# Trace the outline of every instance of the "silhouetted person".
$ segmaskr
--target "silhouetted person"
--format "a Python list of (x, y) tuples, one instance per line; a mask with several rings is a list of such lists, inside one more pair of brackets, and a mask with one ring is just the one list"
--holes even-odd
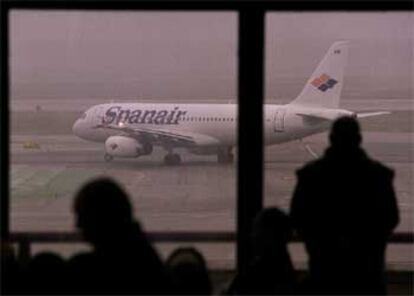
[(68, 264), (68, 269), (69, 279), (68, 294), (82, 294), (86, 295), (91, 294), (98, 294), (99, 291), (103, 291), (103, 287), (100, 287), (99, 276), (96, 270), (98, 266), (102, 266), (102, 262), (98, 262), (98, 258), (92, 254), (87, 252), (83, 253), (76, 254), (69, 259)]
[(1, 290), (1, 295), (16, 294), (22, 294), (23, 290), (19, 287), (19, 283), (22, 279), (22, 272), (21, 267), (18, 263), (13, 249), (10, 244), (3, 241), (0, 246), (1, 248), (1, 268), (0, 272), (1, 280), (0, 284)]
[(27, 285), (25, 288), (28, 294), (42, 294), (40, 295), (51, 294), (55, 295), (60, 294), (67, 294), (66, 285), (68, 280), (66, 270), (66, 263), (59, 255), (49, 252), (44, 252), (38, 254), (31, 259), (28, 265), (27, 278)]
[(334, 122), (330, 135), (330, 146), (323, 157), (306, 165), (297, 172), (298, 181), (291, 204), (291, 215), (294, 225), (303, 239), (309, 256), (310, 280), (309, 293), (326, 294), (385, 294), (384, 269), (384, 262), (386, 242), (392, 231), (398, 223), (399, 217), (395, 194), (392, 183), (394, 174), (392, 170), (369, 158), (360, 146), (362, 140), (358, 123), (353, 117), (342, 117)]
[(168, 257), (166, 264), (170, 272), (174, 287), (174, 292), (179, 295), (210, 295), (212, 291), (211, 283), (206, 263), (201, 253), (194, 248), (190, 247), (191, 248), (178, 248)]
[(295, 293), (296, 285), (295, 273), (293, 267), (287, 248), (287, 244), (292, 234), (291, 222), (289, 216), (277, 208), (267, 208), (260, 212), (255, 219), (252, 234), (253, 254), (253, 259), (249, 266), (247, 272), (237, 274), (228, 290), (228, 294), (269, 295), (282, 295)]
[(165, 294), (169, 292), (170, 286), (164, 267), (157, 254), (148, 241), (138, 222), (134, 221), (131, 205), (126, 194), (116, 183), (109, 179), (104, 178), (90, 182), (80, 189), (75, 199), (74, 207), (77, 226), (82, 232), (85, 239), (93, 245), (93, 252), (80, 254), (72, 258), (69, 263), (75, 284), (72, 293), (118, 294)]

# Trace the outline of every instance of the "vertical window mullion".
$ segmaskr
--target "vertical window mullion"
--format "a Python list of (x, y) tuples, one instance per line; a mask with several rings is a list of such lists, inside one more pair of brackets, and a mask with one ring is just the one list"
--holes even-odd
[(238, 102), (238, 149), (239, 153), (238, 164), (237, 229), (237, 267), (239, 271), (245, 269), (251, 255), (250, 233), (253, 220), (258, 211), (262, 210), (263, 202), (263, 97), (264, 57), (264, 10), (257, 8), (251, 9), (239, 9), (239, 16), (238, 39), (239, 44), (238, 53)]

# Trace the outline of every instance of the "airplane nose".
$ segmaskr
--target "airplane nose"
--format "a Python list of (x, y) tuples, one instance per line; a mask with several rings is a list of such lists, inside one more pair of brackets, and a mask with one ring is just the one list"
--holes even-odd
[(81, 128), (81, 124), (79, 119), (77, 120), (76, 120), (72, 127), (73, 134), (78, 135), (76, 136), (80, 136)]

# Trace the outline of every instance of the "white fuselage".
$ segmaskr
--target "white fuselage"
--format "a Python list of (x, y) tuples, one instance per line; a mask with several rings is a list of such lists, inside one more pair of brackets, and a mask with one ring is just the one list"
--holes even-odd
[[(237, 110), (237, 105), (233, 104), (152, 104), (130, 103), (113, 103), (97, 105), (92, 107), (86, 111), (82, 118), (78, 119), (73, 126), (74, 133), (84, 139), (99, 142), (105, 142), (108, 137), (121, 134), (116, 130), (95, 127), (102, 124), (120, 125), (132, 128), (143, 128), (167, 130), (182, 132), (189, 132), (209, 136), (217, 140), (217, 142), (207, 142), (202, 145), (231, 146), (236, 146)], [(281, 143), (301, 138), (326, 130), (330, 125), (329, 121), (305, 118), (296, 114), (314, 109), (286, 104), (288, 105), (264, 105), (264, 140), (266, 145)], [(334, 118), (353, 113), (347, 110), (318, 108), (316, 111), (330, 112)]]
[[(93, 106), (79, 119), (75, 123), (73, 127), (74, 133), (84, 139), (105, 143), (105, 160), (109, 161), (114, 157), (137, 157), (151, 154), (154, 146), (162, 146), (168, 153), (164, 159), (167, 164), (176, 164), (180, 162), (180, 156), (172, 150), (176, 148), (185, 148), (192, 153), (199, 154), (217, 154), (218, 162), (230, 162), (233, 158), (231, 149), (237, 145), (237, 138), (238, 112), (236, 104), (201, 104), (112, 103)], [(281, 143), (303, 138), (328, 129), (333, 121), (342, 116), (351, 116), (355, 118), (381, 115), (390, 112), (375, 112), (367, 114), (357, 114), (348, 110), (338, 109), (343, 85), (344, 72), (348, 53), (348, 41), (337, 41), (331, 45), (323, 58), (314, 71), (297, 97), (287, 105), (273, 105), (267, 104), (263, 106), (263, 115), (264, 144), (269, 145)]]

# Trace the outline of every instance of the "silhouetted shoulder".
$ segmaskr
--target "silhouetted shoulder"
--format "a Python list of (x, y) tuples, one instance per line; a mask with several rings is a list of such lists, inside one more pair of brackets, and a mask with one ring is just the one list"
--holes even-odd
[(370, 159), (371, 164), (374, 170), (375, 170), (379, 173), (384, 175), (386, 177), (392, 179), (394, 176), (394, 170), (383, 164), (378, 161)]
[[(319, 159), (311, 161), (295, 172), (298, 177), (305, 177), (314, 176), (324, 170), (328, 169), (339, 169), (338, 165), (346, 165), (350, 164), (345, 161), (341, 163), (334, 161), (326, 157), (324, 157)], [(355, 169), (364, 167), (369, 169), (371, 172), (388, 179), (393, 179), (394, 175), (394, 170), (379, 162), (368, 157), (361, 157), (362, 161), (357, 163), (353, 163)]]
[(321, 159), (316, 159), (318, 160), (314, 160), (306, 164), (302, 167), (300, 168), (296, 171), (296, 175), (299, 177), (305, 177), (311, 175), (315, 175), (313, 174), (319, 171), (324, 167), (325, 167), (325, 161)]

